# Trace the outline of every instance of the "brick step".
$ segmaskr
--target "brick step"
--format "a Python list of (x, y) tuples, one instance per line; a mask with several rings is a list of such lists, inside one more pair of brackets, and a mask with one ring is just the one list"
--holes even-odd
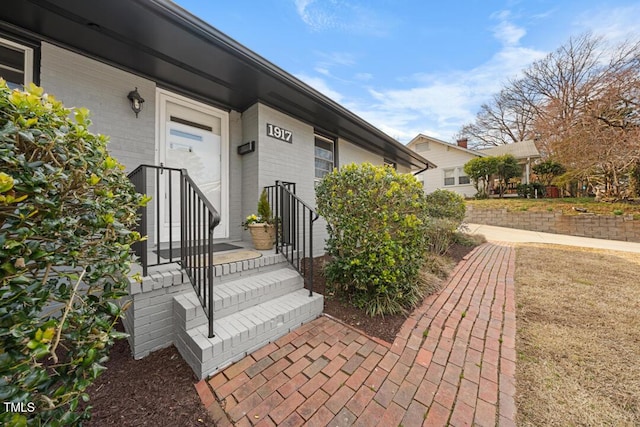
[[(303, 279), (295, 270), (280, 265), (277, 270), (269, 270), (258, 275), (235, 275), (237, 279), (214, 284), (214, 317), (218, 319), (261, 303), (297, 290), (303, 288)], [(175, 297), (174, 314), (181, 327), (186, 330), (207, 324), (207, 318), (195, 293), (192, 292), (180, 295)]]
[[(201, 379), (220, 370), (250, 353), (275, 340), (302, 325), (318, 317), (323, 312), (323, 296), (315, 293), (310, 297), (307, 289), (300, 289), (214, 320), (215, 337), (208, 338), (208, 326), (204, 324), (184, 330), (179, 324), (175, 327), (175, 344), (181, 354)], [(175, 298), (174, 308), (182, 302)]]
[[(221, 283), (236, 280), (242, 277), (248, 277), (279, 269), (286, 265), (287, 261), (283, 255), (278, 253), (267, 253), (260, 257), (248, 260), (216, 265), (214, 268), (215, 283)], [(214, 255), (214, 264), (215, 262), (215, 253)]]

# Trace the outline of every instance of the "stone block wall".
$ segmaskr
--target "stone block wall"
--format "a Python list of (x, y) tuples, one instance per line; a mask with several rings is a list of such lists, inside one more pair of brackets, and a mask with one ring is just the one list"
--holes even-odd
[(471, 206), (467, 206), (466, 222), (535, 231), (586, 237), (634, 242), (640, 242), (640, 220), (634, 220), (631, 215), (617, 216), (601, 216), (593, 214), (565, 215), (560, 211), (548, 212), (537, 212), (521, 211), (509, 212), (505, 209), (475, 209)]

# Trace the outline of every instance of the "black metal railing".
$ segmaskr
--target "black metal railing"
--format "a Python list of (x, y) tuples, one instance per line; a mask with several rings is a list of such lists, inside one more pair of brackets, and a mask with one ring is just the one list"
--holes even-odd
[(148, 275), (149, 267), (175, 263), (179, 263), (187, 274), (209, 320), (209, 337), (213, 337), (213, 280), (214, 276), (213, 257), (213, 233), (220, 220), (220, 215), (184, 169), (179, 169), (150, 165), (141, 165), (128, 175), (137, 192), (152, 196), (152, 201), (148, 206), (140, 208), (138, 212), (140, 219), (137, 230), (142, 236), (152, 236), (154, 248), (150, 248), (149, 239), (134, 244), (133, 249), (141, 264), (144, 276)]
[[(267, 197), (270, 207), (272, 207), (273, 213), (275, 216), (276, 197), (277, 185), (273, 185), (271, 186), (267, 186), (263, 188), (267, 191)], [(296, 183), (282, 181), (278, 181), (294, 195), (296, 194)]]
[(309, 291), (309, 296), (313, 295), (313, 226), (319, 215), (295, 194), (295, 183), (277, 181), (275, 186), (266, 187), (268, 192), (271, 191), (273, 197), (274, 215), (276, 227), (276, 252), (284, 255), (287, 260), (304, 278), (305, 286)]

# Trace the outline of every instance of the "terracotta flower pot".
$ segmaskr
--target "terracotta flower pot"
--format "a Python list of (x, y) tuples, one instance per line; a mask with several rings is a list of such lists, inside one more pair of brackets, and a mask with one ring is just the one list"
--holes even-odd
[(250, 231), (255, 249), (260, 250), (268, 250), (272, 249), (275, 241), (275, 226), (271, 224), (259, 223), (258, 223), (248, 225), (249, 231)]

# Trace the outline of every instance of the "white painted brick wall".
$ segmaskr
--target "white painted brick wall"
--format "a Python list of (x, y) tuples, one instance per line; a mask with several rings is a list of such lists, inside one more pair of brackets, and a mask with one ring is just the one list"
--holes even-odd
[[(259, 168), (259, 188), (275, 184), (275, 180), (279, 180), (296, 183), (296, 195), (315, 208), (315, 190), (314, 186), (315, 170), (314, 150), (315, 144), (314, 131), (313, 127), (270, 107), (259, 104), (259, 122), (258, 126), (259, 136), (258, 146), (260, 167)], [(293, 132), (293, 143), (288, 143), (265, 135), (267, 123), (279, 126)], [(325, 226), (320, 219), (314, 225), (314, 255), (320, 255), (324, 253), (324, 244), (326, 237)]]
[(231, 111), (229, 115), (229, 141), (230, 145), (229, 158), (229, 233), (230, 239), (241, 239), (242, 235), (242, 227), (237, 219), (242, 217), (242, 199), (243, 177), (243, 170), (242, 166), (243, 156), (237, 155), (237, 147), (248, 141), (243, 138), (242, 115), (235, 111)]
[[(313, 127), (260, 103), (259, 108), (258, 133), (259, 131), (258, 147), (260, 163), (259, 168), (259, 179), (258, 184), (260, 188), (274, 184), (277, 179), (296, 183), (297, 195), (306, 201), (312, 202), (314, 194), (314, 132)], [(293, 143), (288, 143), (266, 135), (266, 128), (267, 122), (293, 132)]]
[(134, 358), (139, 359), (146, 356), (151, 352), (171, 345), (175, 341), (174, 333), (173, 300), (176, 295), (186, 294), (193, 289), (188, 281), (186, 274), (182, 274), (178, 269), (170, 272), (154, 273), (149, 277), (145, 277), (142, 285), (132, 281), (130, 285), (130, 297), (132, 303), (125, 313), (123, 321), (126, 331), (130, 334), (129, 341)]
[[(153, 163), (155, 158), (155, 92), (156, 86), (154, 82), (56, 46), (43, 42), (41, 52), (41, 84), (47, 93), (53, 94), (68, 107), (86, 107), (91, 111), (93, 124), (91, 128), (93, 132), (100, 133), (110, 136), (109, 151), (130, 171), (141, 163)], [(127, 94), (136, 87), (145, 100), (144, 108), (137, 119), (130, 107)]]
[[(256, 151), (241, 156), (242, 172), (242, 198), (241, 214), (239, 218), (230, 218), (230, 229), (241, 224), (246, 216), (256, 212), (258, 196), (258, 168), (259, 154), (258, 131), (258, 104), (254, 104), (242, 113), (242, 129), (244, 142), (252, 141), (256, 141)], [(251, 241), (248, 231), (245, 231), (243, 235), (243, 240)]]
[(338, 144), (339, 162), (339, 166), (343, 166), (352, 163), (360, 164), (366, 162), (368, 162), (374, 165), (384, 165), (384, 157), (368, 151), (349, 142), (343, 139), (339, 139)]

